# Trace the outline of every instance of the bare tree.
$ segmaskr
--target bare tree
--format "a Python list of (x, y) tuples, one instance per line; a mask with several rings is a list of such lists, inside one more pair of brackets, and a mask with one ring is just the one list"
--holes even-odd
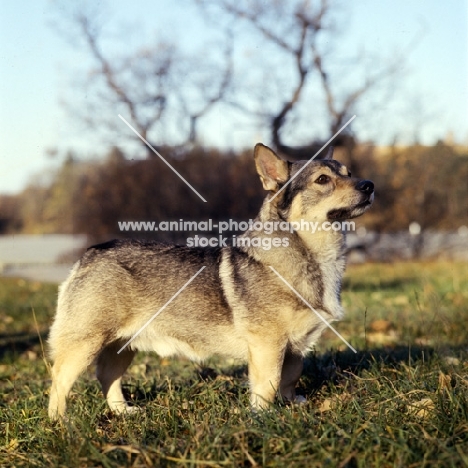
[[(363, 96), (391, 81), (402, 67), (403, 62), (400, 56), (383, 67), (378, 68), (374, 65), (371, 70), (362, 70), (360, 79), (352, 81), (347, 79), (351, 69), (366, 67), (363, 57), (344, 60), (337, 69), (336, 62), (337, 58), (330, 46), (338, 33), (334, 21), (334, 16), (339, 5), (332, 0), (294, 0), (286, 2), (279, 1), (265, 2), (261, 0), (196, 0), (208, 17), (211, 13), (218, 23), (222, 15), (245, 25), (252, 35), (260, 39), (264, 57), (273, 51), (279, 59), (275, 68), (267, 64), (268, 69), (265, 73), (269, 81), (282, 82), (281, 91), (274, 96), (267, 96), (268, 106), (263, 105), (261, 112), (244, 105), (236, 95), (231, 104), (244, 111), (252, 113), (265, 120), (269, 128), (271, 141), (278, 150), (292, 157), (311, 157), (311, 150), (320, 148), (323, 142), (315, 133), (314, 125), (309, 125), (308, 141), (300, 148), (287, 145), (283, 132), (289, 123), (305, 117), (298, 117), (299, 108), (306, 106), (312, 101), (309, 92), (311, 85), (320, 88), (324, 105), (326, 110), (329, 134), (335, 134), (352, 116)], [(354, 146), (354, 138), (348, 128), (334, 141), (334, 145)], [(311, 115), (319, 118), (317, 109), (308, 108), (308, 121)], [(287, 84), (281, 77), (286, 75), (290, 78)], [(261, 67), (262, 63), (255, 62), (257, 67)], [(249, 99), (255, 99), (251, 92)]]
[[(151, 146), (158, 148), (165, 144), (185, 146), (197, 143), (199, 122), (216, 105), (222, 101), (229, 87), (232, 74), (232, 50), (228, 38), (216, 58), (205, 57), (203, 68), (194, 58), (183, 55), (175, 44), (164, 41), (119, 55), (106, 50), (103, 45), (105, 39), (102, 26), (97, 18), (95, 7), (85, 8), (81, 6), (63, 9), (60, 13), (71, 27), (61, 33), (70, 37), (70, 30), (73, 30), (73, 45), (78, 44), (87, 51), (93, 61), (94, 65), (87, 75), (84, 85), (88, 98), (85, 112), (76, 112), (89, 127), (109, 130), (113, 132), (122, 132), (122, 123), (117, 117), (118, 112), (127, 117), (136, 131), (149, 142), (159, 141)], [(153, 152), (146, 147), (149, 156), (154, 156)], [(129, 132), (131, 136), (141, 143), (137, 136)]]
[[(94, 66), (87, 80), (88, 103), (85, 119), (93, 128), (106, 128), (122, 133), (122, 124), (117, 117), (117, 112), (128, 116), (137, 132), (150, 142), (157, 142), (161, 145), (191, 145), (198, 142), (203, 129), (200, 123), (217, 105), (228, 105), (231, 112), (238, 112), (252, 125), (268, 129), (269, 143), (291, 158), (308, 158), (346, 123), (372, 93), (393, 85), (404, 64), (403, 51), (393, 59), (379, 60), (362, 53), (354, 57), (345, 57), (337, 39), (344, 40), (336, 19), (341, 7), (336, 0), (298, 0), (266, 2), (262, 0), (191, 0), (200, 5), (204, 22), (223, 34), (224, 38), (204, 51), (203, 57), (189, 56), (173, 43), (161, 42), (120, 55), (104, 47), (106, 37), (94, 11), (86, 10), (81, 5), (65, 14), (81, 44), (93, 59)], [(353, 166), (352, 152), (355, 144), (355, 138), (349, 127), (334, 140), (333, 145), (347, 147), (349, 160)], [(243, 48), (253, 55), (246, 57), (238, 53)], [(292, 140), (302, 146), (291, 146)], [(129, 131), (131, 137), (138, 138)]]

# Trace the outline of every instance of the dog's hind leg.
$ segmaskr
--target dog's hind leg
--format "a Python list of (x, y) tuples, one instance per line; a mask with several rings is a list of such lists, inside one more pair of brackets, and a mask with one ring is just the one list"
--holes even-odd
[(59, 345), (54, 347), (54, 364), (52, 368), (52, 384), (50, 392), (48, 412), (50, 419), (55, 420), (64, 416), (66, 408), (66, 399), (74, 383), (81, 373), (91, 364), (99, 349), (100, 343), (98, 342), (91, 343), (85, 340), (77, 341), (61, 339)]
[(113, 412), (120, 413), (131, 412), (136, 408), (128, 406), (122, 393), (121, 382), (122, 376), (130, 364), (136, 352), (127, 347), (118, 354), (117, 352), (121, 347), (123, 343), (119, 342), (114, 342), (103, 349), (99, 355), (97, 361), (97, 377), (101, 384), (103, 392), (110, 408)]

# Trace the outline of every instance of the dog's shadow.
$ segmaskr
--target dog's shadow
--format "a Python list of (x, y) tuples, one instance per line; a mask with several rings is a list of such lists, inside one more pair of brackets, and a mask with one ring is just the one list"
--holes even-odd
[(309, 396), (314, 395), (331, 384), (336, 384), (360, 375), (361, 373), (370, 369), (375, 365), (392, 367), (396, 367), (402, 363), (409, 363), (415, 365), (422, 361), (428, 360), (439, 352), (434, 347), (396, 345), (392, 347), (378, 348), (374, 348), (361, 351), (355, 353), (349, 349), (344, 351), (329, 351), (323, 354), (312, 354), (307, 357), (304, 362), (304, 368), (301, 380), (301, 389)]
[[(373, 348), (355, 353), (350, 350), (342, 351), (329, 351), (323, 354), (314, 353), (309, 355), (304, 361), (304, 368), (297, 393), (305, 395), (310, 398), (329, 386), (339, 384), (356, 376), (376, 365), (395, 367), (402, 363), (408, 363), (413, 366), (430, 359), (441, 351), (431, 347), (398, 345), (390, 348)], [(214, 384), (218, 381), (228, 382), (223, 388), (222, 392), (235, 398), (239, 395), (239, 384), (247, 393), (248, 389), (248, 370), (246, 365), (213, 368), (206, 366), (200, 366), (189, 380), (174, 383), (170, 386), (172, 391), (185, 390), (187, 385)], [(150, 387), (143, 390), (137, 386), (124, 384), (123, 388), (126, 398), (134, 404), (141, 405), (155, 400), (163, 393), (167, 391), (164, 383), (153, 381)], [(458, 353), (456, 349), (451, 348), (451, 354)], [(460, 345), (460, 349), (466, 347)]]
[[(247, 365), (232, 365), (228, 367), (219, 366), (213, 367), (206, 365), (200, 365), (194, 364), (196, 370), (189, 376), (185, 375), (185, 378), (170, 379), (170, 392), (186, 392), (188, 387), (196, 387), (201, 390), (204, 385), (212, 385), (216, 388), (222, 386), (222, 393), (228, 396), (237, 397), (239, 393), (239, 387), (248, 389), (248, 372)], [(123, 382), (122, 387), (123, 393), (127, 401), (138, 406), (143, 406), (150, 401), (155, 401), (164, 393), (169, 392), (168, 383), (168, 379), (163, 377), (165, 373), (161, 372), (162, 379), (159, 380), (153, 379), (149, 385), (141, 386), (130, 383)]]
[[(310, 354), (304, 361), (304, 368), (297, 393), (303, 394), (310, 398), (328, 386), (338, 384), (346, 379), (352, 379), (354, 375), (358, 375), (376, 365), (392, 366), (396, 367), (403, 362), (413, 366), (430, 359), (434, 356), (443, 355), (446, 351), (438, 348), (410, 345), (397, 345), (392, 347), (372, 348), (355, 353), (350, 350), (340, 351), (329, 351), (322, 354), (316, 353)], [(210, 384), (217, 381), (224, 381), (223, 392), (234, 397), (238, 397), (240, 385), (242, 391), (248, 391), (248, 372), (246, 364), (214, 367), (198, 366), (191, 376), (171, 383), (171, 389), (175, 391), (184, 390), (188, 384), (198, 386), (204, 383)], [(40, 353), (40, 341), (36, 334), (30, 333), (12, 333), (8, 334), (0, 334), (0, 360), (4, 360), (8, 356), (14, 360), (29, 350), (35, 350)], [(144, 387), (137, 384), (123, 384), (123, 392), (127, 399), (134, 404), (144, 406), (145, 402), (156, 400), (161, 394), (167, 391), (166, 382), (154, 380), (150, 385)], [(467, 343), (454, 347), (450, 347), (450, 354), (455, 355), (466, 349)]]
[(10, 333), (0, 333), (0, 361), (4, 360), (8, 355), (15, 356), (30, 350), (39, 344), (41, 340), (40, 339), (36, 332), (14, 332)]

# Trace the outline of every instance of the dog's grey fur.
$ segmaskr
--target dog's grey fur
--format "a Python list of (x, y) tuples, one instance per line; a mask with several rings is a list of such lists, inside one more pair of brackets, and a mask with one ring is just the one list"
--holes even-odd
[[(260, 247), (193, 248), (132, 240), (116, 240), (91, 247), (75, 265), (66, 281), (60, 286), (57, 313), (49, 337), (53, 365), (49, 407), (49, 414), (52, 419), (64, 416), (67, 396), (74, 382), (87, 366), (97, 359), (97, 375), (111, 409), (119, 413), (133, 410), (126, 403), (121, 390), (121, 378), (137, 350), (156, 351), (160, 356), (182, 355), (199, 362), (214, 353), (248, 361), (252, 407), (262, 409), (273, 401), (277, 392), (286, 400), (296, 401), (295, 386), (301, 374), (303, 357), (318, 339), (326, 325), (270, 270), (270, 265), (329, 322), (342, 318), (340, 288), (344, 265), (344, 233), (324, 230), (313, 233), (304, 231), (263, 233), (249, 230), (243, 236), (252, 239), (256, 236), (288, 238), (289, 246), (266, 250)], [(270, 202), (269, 199), (307, 163), (282, 161), (272, 150), (260, 144), (255, 147), (255, 163), (264, 188), (270, 191), (257, 217), (259, 221), (294, 221), (302, 219), (319, 222), (348, 219), (361, 215), (373, 203), (373, 182), (351, 178), (346, 167), (330, 157), (312, 162)], [(120, 354), (116, 353), (203, 265), (207, 268), (153, 320)]]

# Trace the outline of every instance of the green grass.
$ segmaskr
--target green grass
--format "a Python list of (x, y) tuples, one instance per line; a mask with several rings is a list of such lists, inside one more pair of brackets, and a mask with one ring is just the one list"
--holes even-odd
[(54, 312), (56, 286), (11, 279), (0, 280), (0, 466), (20, 466), (107, 467), (188, 466), (373, 467), (468, 466), (468, 264), (446, 263), (420, 264), (418, 263), (356, 265), (349, 268), (344, 286), (343, 301), (348, 313), (336, 329), (359, 350), (356, 356), (332, 332), (326, 332), (315, 353), (307, 359), (299, 390), (308, 397), (308, 403), (302, 407), (276, 406), (270, 411), (254, 415), (249, 409), (245, 365), (213, 359), (202, 368), (186, 361), (161, 359), (154, 355), (139, 355), (128, 372), (125, 388), (128, 398), (144, 408), (142, 412), (130, 417), (113, 416), (107, 409), (91, 370), (75, 384), (69, 403), (68, 422), (52, 424), (45, 416), (50, 379), (39, 336), (44, 340)]

